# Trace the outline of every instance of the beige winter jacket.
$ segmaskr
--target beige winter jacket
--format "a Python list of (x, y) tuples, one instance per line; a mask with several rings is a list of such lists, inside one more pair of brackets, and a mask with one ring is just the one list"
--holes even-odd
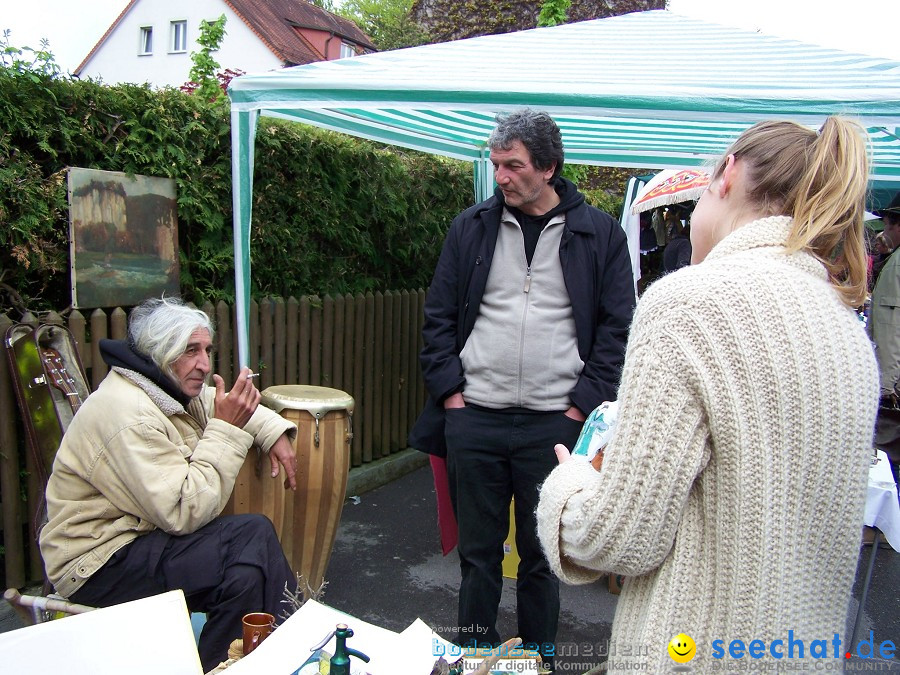
[(80, 408), (63, 438), (46, 491), (49, 521), (40, 534), (40, 546), (48, 577), (61, 595), (68, 596), (81, 587), (116, 551), (140, 536), (158, 528), (174, 535), (190, 534), (217, 517), (229, 499), (239, 470), (248, 451), (254, 442), (266, 453), (283, 433), (297, 434), (295, 426), (261, 405), (243, 429), (212, 417), (215, 389), (207, 388), (185, 408), (145, 377), (132, 371), (115, 368)]

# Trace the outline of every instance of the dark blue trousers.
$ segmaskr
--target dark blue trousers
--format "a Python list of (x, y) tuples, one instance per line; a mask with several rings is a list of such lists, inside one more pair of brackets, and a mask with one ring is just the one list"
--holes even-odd
[(288, 564), (271, 522), (263, 515), (249, 514), (219, 517), (190, 535), (172, 536), (160, 530), (141, 536), (115, 553), (69, 600), (91, 606), (103, 607), (139, 599), (175, 589), (183, 589), (190, 612), (206, 612), (207, 620), (200, 637), (198, 649), (204, 673), (226, 660), (229, 644), (242, 636), (242, 617), (249, 612), (268, 612), (278, 618), (285, 606), (282, 602), (286, 585), (293, 592), (296, 588), (296, 579)]
[(502, 591), (503, 543), (508, 533), (510, 499), (515, 496), (516, 546), (520, 559), (516, 584), (518, 634), (526, 645), (542, 647), (541, 652), (549, 657), (556, 637), (559, 609), (559, 584), (543, 555), (537, 536), (535, 515), (540, 485), (557, 463), (553, 447), (558, 442), (572, 448), (583, 425), (561, 413), (494, 411), (472, 405), (446, 411), (446, 431), (448, 471), (451, 492), (459, 528), (458, 549), (462, 576), (459, 598), (457, 642), (462, 645), (496, 646), (502, 642), (495, 625)]

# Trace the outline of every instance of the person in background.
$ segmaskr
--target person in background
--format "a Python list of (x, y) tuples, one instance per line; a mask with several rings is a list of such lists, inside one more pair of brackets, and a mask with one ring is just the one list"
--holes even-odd
[[(540, 541), (554, 571), (567, 583), (587, 583), (608, 572), (626, 575), (611, 632), (617, 660), (632, 670), (669, 671), (681, 657), (695, 673), (711, 672), (717, 662), (727, 670), (732, 640), (787, 647), (789, 638), (806, 644), (844, 634), (858, 556), (879, 387), (875, 355), (855, 310), (866, 298), (866, 252), (862, 235), (868, 164), (864, 130), (849, 120), (830, 116), (818, 132), (787, 121), (760, 122), (742, 134), (719, 161), (691, 219), (692, 265), (659, 279), (641, 298), (631, 328), (619, 393), (618, 427), (605, 452), (599, 472), (558, 445), (560, 464), (543, 483), (537, 514)], [(751, 662), (763, 667), (778, 666), (777, 656), (766, 650)], [(838, 655), (831, 645), (821, 660), (838, 660), (852, 646), (844, 644)]]
[(526, 644), (539, 647), (547, 663), (552, 663), (559, 611), (559, 587), (537, 542), (534, 515), (539, 485), (555, 465), (554, 443), (576, 441), (586, 415), (605, 399), (614, 398), (635, 298), (630, 260), (624, 231), (612, 217), (588, 205), (574, 184), (560, 176), (564, 157), (560, 130), (548, 114), (525, 109), (500, 116), (488, 143), (497, 187), (493, 197), (464, 211), (450, 226), (426, 299), (421, 362), (429, 399), (410, 436), (410, 445), (429, 453), (446, 454), (451, 492), (459, 528), (460, 585), (457, 640), (460, 644), (499, 645), (496, 622), (502, 587), (503, 543), (508, 533), (511, 497), (515, 502), (516, 542), (520, 558), (516, 591), (519, 635)]
[(258, 514), (219, 516), (230, 496), (246, 454), (254, 443), (269, 456), (273, 479), (283, 465), (286, 474), (285, 487), (296, 489), (296, 458), (291, 442), (297, 427), (259, 404), (260, 397), (249, 368), (242, 368), (232, 389), (226, 392), (221, 376), (213, 375), (215, 387), (206, 386), (214, 330), (207, 315), (174, 299), (150, 299), (131, 311), (128, 340), (100, 340), (100, 351), (111, 371), (79, 409), (63, 437), (46, 490), (49, 520), (40, 533), (40, 546), (48, 577), (60, 594), (77, 603), (104, 607), (181, 588), (190, 610), (209, 614), (198, 644), (204, 673), (226, 660), (229, 644), (242, 634), (242, 616), (248, 612), (263, 611), (277, 616), (285, 589), (294, 591), (297, 584), (269, 519)]
[(898, 192), (888, 207), (876, 213), (883, 219), (884, 228), (880, 236), (883, 240), (886, 254), (873, 289), (868, 328), (873, 341), (880, 374), (881, 394), (874, 444), (885, 451), (889, 458), (895, 481), (898, 477), (898, 464), (900, 460), (900, 381), (900, 255), (896, 252), (900, 241), (900, 192)]
[(871, 260), (872, 260), (870, 280), (870, 289), (874, 291), (874, 286), (879, 276), (881, 271), (894, 249), (889, 243), (883, 232), (879, 232), (874, 238), (872, 248)]
[(667, 274), (690, 264), (691, 256), (690, 229), (681, 218), (688, 215), (677, 207), (669, 207), (675, 215), (671, 218), (672, 226), (670, 239), (663, 252), (663, 268)]

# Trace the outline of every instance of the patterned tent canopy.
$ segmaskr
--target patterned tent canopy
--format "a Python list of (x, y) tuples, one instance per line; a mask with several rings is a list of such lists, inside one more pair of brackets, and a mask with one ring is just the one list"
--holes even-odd
[(254, 136), (258, 114), (292, 120), (373, 140), (474, 162), (476, 200), (492, 190), (492, 173), (485, 144), (497, 112), (524, 106), (549, 111), (561, 126), (568, 163), (665, 169), (698, 166), (719, 155), (743, 130), (761, 119), (784, 118), (817, 128), (827, 115), (839, 113), (855, 117), (868, 129), (873, 159), (871, 208), (885, 205), (900, 187), (900, 62), (844, 52), (709, 23), (660, 10), (374, 54), (236, 78), (231, 84), (235, 245), (239, 332), (242, 364), (246, 362), (246, 316), (249, 294), (249, 244)]

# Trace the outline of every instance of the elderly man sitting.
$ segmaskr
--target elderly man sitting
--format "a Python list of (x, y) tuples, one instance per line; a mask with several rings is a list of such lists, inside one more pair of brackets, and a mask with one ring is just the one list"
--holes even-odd
[(174, 299), (153, 299), (136, 308), (130, 316), (129, 340), (101, 340), (101, 354), (112, 370), (75, 415), (60, 445), (46, 491), (49, 520), (41, 532), (40, 545), (48, 576), (58, 592), (78, 603), (102, 607), (182, 588), (190, 610), (209, 614), (198, 647), (205, 672), (227, 658), (228, 644), (241, 634), (241, 619), (246, 612), (263, 611), (276, 614), (286, 586), (293, 592), (297, 584), (269, 520), (263, 515), (220, 516), (249, 449), (255, 444), (270, 456), (273, 479), (283, 465), (286, 475), (285, 485), (295, 489), (296, 458), (291, 442), (297, 428), (270, 410), (258, 406), (260, 395), (247, 368), (242, 369), (233, 387), (227, 393), (221, 376), (213, 375), (214, 387), (207, 386), (214, 329), (207, 315)]

